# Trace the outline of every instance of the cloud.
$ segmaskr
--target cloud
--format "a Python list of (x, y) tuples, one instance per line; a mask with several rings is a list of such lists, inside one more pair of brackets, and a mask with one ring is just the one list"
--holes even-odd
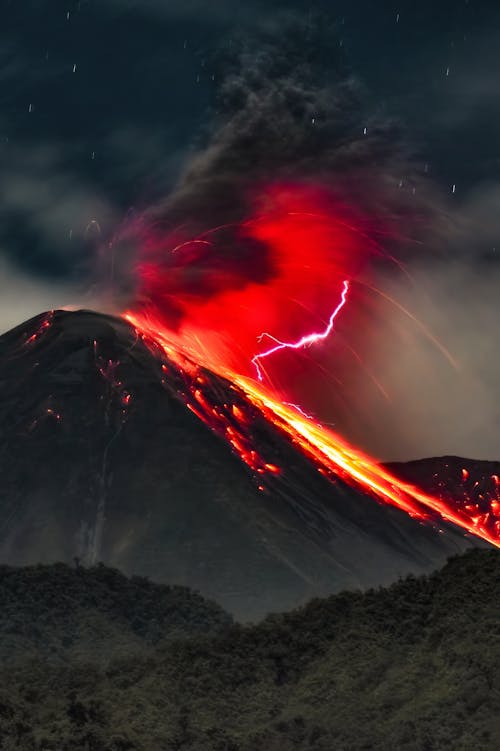
[[(101, 145), (116, 158), (113, 175), (116, 183), (138, 183), (135, 176), (148, 173), (156, 189), (163, 182), (167, 187), (160, 199), (152, 202), (137, 223), (132, 216), (125, 223), (113, 200), (74, 167), (71, 148), (47, 142), (3, 149), (5, 169), (0, 176), (0, 217), (4, 226), (30, 232), (30, 245), (16, 240), (0, 256), (2, 284), (0, 327), (5, 329), (44, 309), (69, 304), (103, 308), (101, 296), (94, 291), (82, 296), (80, 283), (73, 282), (67, 267), (81, 270), (75, 276), (92, 289), (93, 276), (82, 269), (92, 252), (85, 244), (86, 233), (95, 231), (94, 219), (107, 240), (117, 228), (112, 250), (114, 283), (128, 294), (135, 291), (134, 255), (144, 227), (181, 228), (188, 237), (216, 225), (242, 219), (251, 209), (256, 186), (277, 180), (327, 185), (371, 224), (387, 224), (391, 231), (384, 241), (388, 251), (402, 261), (411, 279), (393, 267), (378, 272), (373, 284), (408, 308), (449, 351), (459, 366), (457, 370), (416, 323), (391, 305), (384, 305), (352, 344), (363, 346), (364, 366), (346, 373), (340, 397), (336, 381), (312, 389), (308, 380), (298, 398), (308, 409), (341, 428), (359, 445), (385, 459), (403, 459), (448, 452), (495, 459), (500, 414), (495, 406), (500, 360), (495, 347), (500, 276), (495, 254), (500, 253), (499, 186), (495, 183), (479, 185), (471, 193), (448, 200), (424, 177), (398, 124), (367, 109), (360, 84), (352, 77), (335, 42), (335, 30), (325, 24), (316, 29), (304, 22), (277, 20), (268, 19), (263, 29), (244, 37), (234, 33), (210, 65), (218, 85), (213, 104), (213, 117), (198, 141), (198, 149), (182, 164), (186, 152), (169, 153), (169, 144), (160, 131), (128, 125), (110, 128)], [(428, 116), (440, 132), (469, 119), (490, 103), (494, 82), (453, 68), (445, 82), (448, 107)], [(199, 16), (205, 22), (226, 22), (234, 3), (108, 1), (107, 5), (172, 18)], [(221, 290), (207, 283), (209, 274), (236, 247), (229, 236), (219, 247), (220, 257), (198, 255), (187, 281), (208, 296)], [(36, 253), (52, 259), (52, 272), (65, 269), (66, 282), (43, 281), (16, 266), (16, 253), (27, 251), (21, 262), (35, 273)], [(256, 266), (245, 261), (263, 248), (245, 246), (227, 278), (237, 289)], [(338, 351), (325, 351), (324, 364), (336, 369)], [(465, 107), (460, 108), (460, 86), (467, 80)], [(106, 257), (98, 272), (110, 272)], [(373, 383), (370, 374), (381, 384), (388, 398)], [(172, 191), (172, 174), (181, 173)], [(269, 273), (264, 263), (258, 273)]]
[(44, 310), (70, 305), (85, 305), (89, 307), (99, 299), (97, 290), (109, 265), (103, 256), (103, 250), (118, 221), (119, 213), (110, 200), (99, 195), (92, 184), (70, 167), (71, 159), (67, 149), (50, 143), (26, 144), (20, 148), (8, 142), (3, 144), (3, 167), (0, 177), (0, 278), (1, 282), (0, 327), (3, 331)]
[[(440, 263), (419, 263), (410, 268), (412, 279), (411, 285), (401, 279), (381, 280), (386, 292), (407, 308), (420, 323), (416, 324), (399, 311), (387, 309), (387, 319), (381, 318), (370, 343), (369, 363), (391, 398), (386, 401), (360, 392), (371, 417), (374, 430), (370, 449), (387, 459), (403, 459), (446, 454), (498, 460), (498, 427), (500, 423), (500, 409), (497, 395), (500, 376), (500, 354), (496, 345), (498, 326), (498, 290), (500, 283), (500, 264), (479, 264), (471, 259), (458, 258)], [(434, 338), (447, 350), (444, 354), (435, 343)]]
[[(198, 151), (187, 165), (175, 191), (150, 210), (151, 220), (172, 224), (187, 223), (193, 232), (224, 221), (238, 221), (248, 209), (251, 186), (275, 179), (307, 181), (330, 186), (365, 217), (388, 223), (390, 231), (385, 247), (404, 265), (403, 275), (395, 265), (372, 271), (371, 284), (409, 311), (379, 300), (375, 312), (361, 332), (344, 328), (345, 347), (358, 346), (362, 364), (342, 371), (342, 399), (337, 398), (333, 382), (317, 384), (311, 371), (293, 395), (315, 414), (334, 423), (358, 445), (387, 460), (451, 453), (497, 459), (499, 413), (496, 394), (500, 371), (500, 353), (493, 347), (497, 336), (500, 269), (495, 253), (500, 256), (500, 187), (494, 183), (478, 185), (466, 195), (445, 197), (432, 181), (424, 179), (401, 132), (395, 124), (363, 109), (363, 93), (344, 67), (342, 57), (326, 56), (323, 37), (305, 38), (312, 32), (300, 24), (284, 34), (277, 45), (273, 31), (266, 30), (258, 43), (236, 39), (223, 61), (224, 76), (218, 93), (215, 122), (205, 148)], [(320, 359), (330, 373), (339, 373), (339, 350), (335, 346)], [(485, 85), (481, 91), (472, 92), (466, 108), (471, 116), (478, 102), (487, 99), (491, 89)], [(331, 29), (324, 33), (331, 50), (333, 35)]]
[(5, 222), (16, 216), (33, 231), (41, 243), (50, 246), (53, 254), (71, 254), (76, 251), (78, 238), (84, 238), (92, 222), (107, 228), (116, 222), (115, 212), (107, 200), (97, 195), (93, 186), (85, 184), (84, 179), (77, 177), (65, 164), (66, 156), (61, 149), (49, 144), (3, 148), (4, 161), (0, 182), (0, 215)]
[(60, 308), (101, 308), (102, 304), (98, 297), (94, 297), (92, 293), (85, 293), (76, 285), (67, 284), (44, 280), (22, 272), (6, 260), (0, 252), (0, 276), (2, 288), (0, 298), (0, 334), (28, 319), (44, 311)]
[[(23, 289), (17, 301), (10, 295), (2, 310), (3, 319), (10, 324), (19, 323), (35, 312), (35, 302), (51, 309), (81, 296), (85, 290), (115, 286), (118, 300), (120, 283), (119, 272), (120, 264), (129, 267), (124, 248), (121, 256), (114, 257), (109, 247), (115, 234), (133, 215), (133, 208), (123, 209), (110, 186), (99, 182), (88, 167), (92, 157), (91, 152), (82, 155), (78, 146), (62, 142), (1, 139), (1, 132), (9, 130), (0, 121), (0, 145), (2, 164), (0, 175), (0, 261), (4, 273), (0, 277), (0, 291), (18, 281)], [(169, 185), (180, 168), (185, 151), (171, 149), (167, 139), (145, 128), (123, 126), (110, 129), (101, 140), (98, 158), (104, 153), (109, 162), (112, 181), (127, 189), (131, 199), (141, 199), (129, 188), (147, 175), (148, 186)], [(111, 280), (112, 265), (116, 272)]]
[(481, 258), (496, 262), (495, 267), (500, 267), (500, 182), (488, 181), (474, 186), (454, 210), (453, 214), (458, 233), (455, 243), (456, 252), (466, 258)]
[[(450, 50), (447, 65), (442, 50), (436, 51), (432, 59), (433, 71), (443, 71), (439, 79), (439, 85), (434, 88), (438, 99), (438, 106), (430, 108), (429, 113), (432, 121), (444, 128), (454, 129), (464, 127), (470, 122), (486, 118), (491, 122), (498, 121), (500, 110), (498, 99), (498, 80), (500, 73), (500, 61), (498, 57), (498, 49), (500, 42), (500, 32), (496, 28), (471, 34), (458, 42), (456, 51)], [(493, 26), (497, 26), (497, 18)]]
[(218, 82), (214, 105), (214, 117), (205, 146), (199, 149), (187, 163), (175, 190), (147, 212), (152, 219), (173, 223), (186, 222), (204, 228), (241, 218), (248, 209), (248, 188), (273, 180), (316, 181), (331, 187), (366, 214), (382, 219), (390, 216), (394, 229), (400, 221), (404, 223), (406, 235), (412, 229), (410, 217), (418, 215), (421, 228), (425, 213), (430, 218), (434, 201), (431, 188), (418, 190), (421, 180), (418, 168), (396, 123), (368, 110), (360, 86), (347, 69), (341, 48), (335, 45), (335, 28), (319, 19), (315, 24), (290, 16), (287, 21), (269, 21), (254, 34), (235, 35), (211, 64)]

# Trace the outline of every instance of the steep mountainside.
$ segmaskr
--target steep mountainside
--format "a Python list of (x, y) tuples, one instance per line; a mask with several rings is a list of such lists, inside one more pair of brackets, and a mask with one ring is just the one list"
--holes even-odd
[[(252, 415), (266, 467), (281, 467), (279, 474), (254, 472), (185, 405), (183, 372), (147, 343), (124, 321), (86, 311), (45, 313), (0, 337), (0, 563), (23, 565), (80, 559), (88, 566), (101, 561), (131, 574), (145, 575), (157, 581), (186, 585), (217, 601), (240, 618), (257, 618), (272, 610), (287, 609), (317, 595), (390, 582), (407, 572), (424, 573), (443, 563), (447, 556), (479, 543), (451, 526), (428, 526), (341, 483), (330, 483), (261, 413)], [(230, 383), (205, 370), (203, 387), (229, 422), (232, 409), (249, 410), (245, 397)]]

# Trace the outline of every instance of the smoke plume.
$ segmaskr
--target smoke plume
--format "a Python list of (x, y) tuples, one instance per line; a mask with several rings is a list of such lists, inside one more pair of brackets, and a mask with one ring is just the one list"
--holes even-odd
[[(324, 322), (336, 304), (342, 279), (348, 275), (355, 283), (330, 344), (300, 353), (279, 354), (266, 376), (283, 396), (298, 402), (364, 448), (383, 458), (399, 459), (438, 453), (466, 453), (492, 459), (492, 429), (479, 428), (491, 419), (484, 369), (470, 368), (475, 328), (470, 318), (459, 341), (454, 333), (463, 316), (458, 300), (471, 280), (463, 254), (464, 237), (471, 234), (466, 208), (460, 217), (426, 176), (396, 123), (379, 113), (367, 112), (361, 85), (350, 75), (333, 29), (322, 23), (280, 18), (250, 39), (234, 37), (207, 67), (207, 77), (214, 80), (214, 110), (175, 190), (126, 228), (119, 239), (138, 249), (134, 306), (145, 308), (167, 325), (231, 359), (231, 366), (244, 371), (257, 351), (257, 337), (263, 330), (289, 340)], [(464, 427), (464, 394), (474, 395), (474, 427)], [(476, 265), (473, 288), (481, 294), (484, 284)], [(474, 306), (475, 295), (468, 293), (467, 305)]]

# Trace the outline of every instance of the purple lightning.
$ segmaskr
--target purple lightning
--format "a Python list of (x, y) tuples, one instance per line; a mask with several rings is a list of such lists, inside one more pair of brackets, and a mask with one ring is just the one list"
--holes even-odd
[(349, 282), (345, 279), (343, 283), (343, 288), (340, 301), (331, 315), (327, 326), (323, 332), (306, 334), (296, 342), (283, 342), (266, 332), (262, 333), (258, 338), (259, 343), (265, 336), (277, 344), (268, 350), (258, 354), (252, 358), (252, 363), (256, 370), (259, 381), (263, 381), (263, 376), (259, 361), (283, 349), (299, 349), (325, 339), (329, 336), (333, 329), (335, 320), (339, 313), (346, 304), (349, 287)]

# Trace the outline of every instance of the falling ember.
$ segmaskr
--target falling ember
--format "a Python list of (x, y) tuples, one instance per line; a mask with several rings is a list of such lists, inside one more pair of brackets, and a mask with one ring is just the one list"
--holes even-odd
[(30, 345), (39, 339), (51, 326), (54, 314), (54, 311), (50, 311), (42, 321), (36, 331), (26, 340), (25, 344)]
[(47, 408), (46, 413), (48, 417), (52, 417), (53, 418), (58, 422), (60, 422), (62, 418), (60, 414), (55, 411), (51, 408)]
[(346, 279), (343, 283), (343, 288), (340, 301), (330, 316), (328, 324), (322, 332), (316, 333), (311, 333), (303, 336), (298, 340), (294, 342), (283, 342), (279, 340), (272, 335), (267, 333), (262, 333), (259, 337), (259, 342), (265, 337), (271, 340), (275, 343), (271, 348), (254, 356), (252, 362), (256, 370), (259, 381), (263, 381), (263, 374), (260, 366), (261, 360), (270, 356), (284, 349), (292, 349), (297, 350), (324, 340), (329, 337), (334, 327), (334, 323), (337, 316), (345, 305), (347, 300), (347, 295), (349, 288), (349, 283)]

